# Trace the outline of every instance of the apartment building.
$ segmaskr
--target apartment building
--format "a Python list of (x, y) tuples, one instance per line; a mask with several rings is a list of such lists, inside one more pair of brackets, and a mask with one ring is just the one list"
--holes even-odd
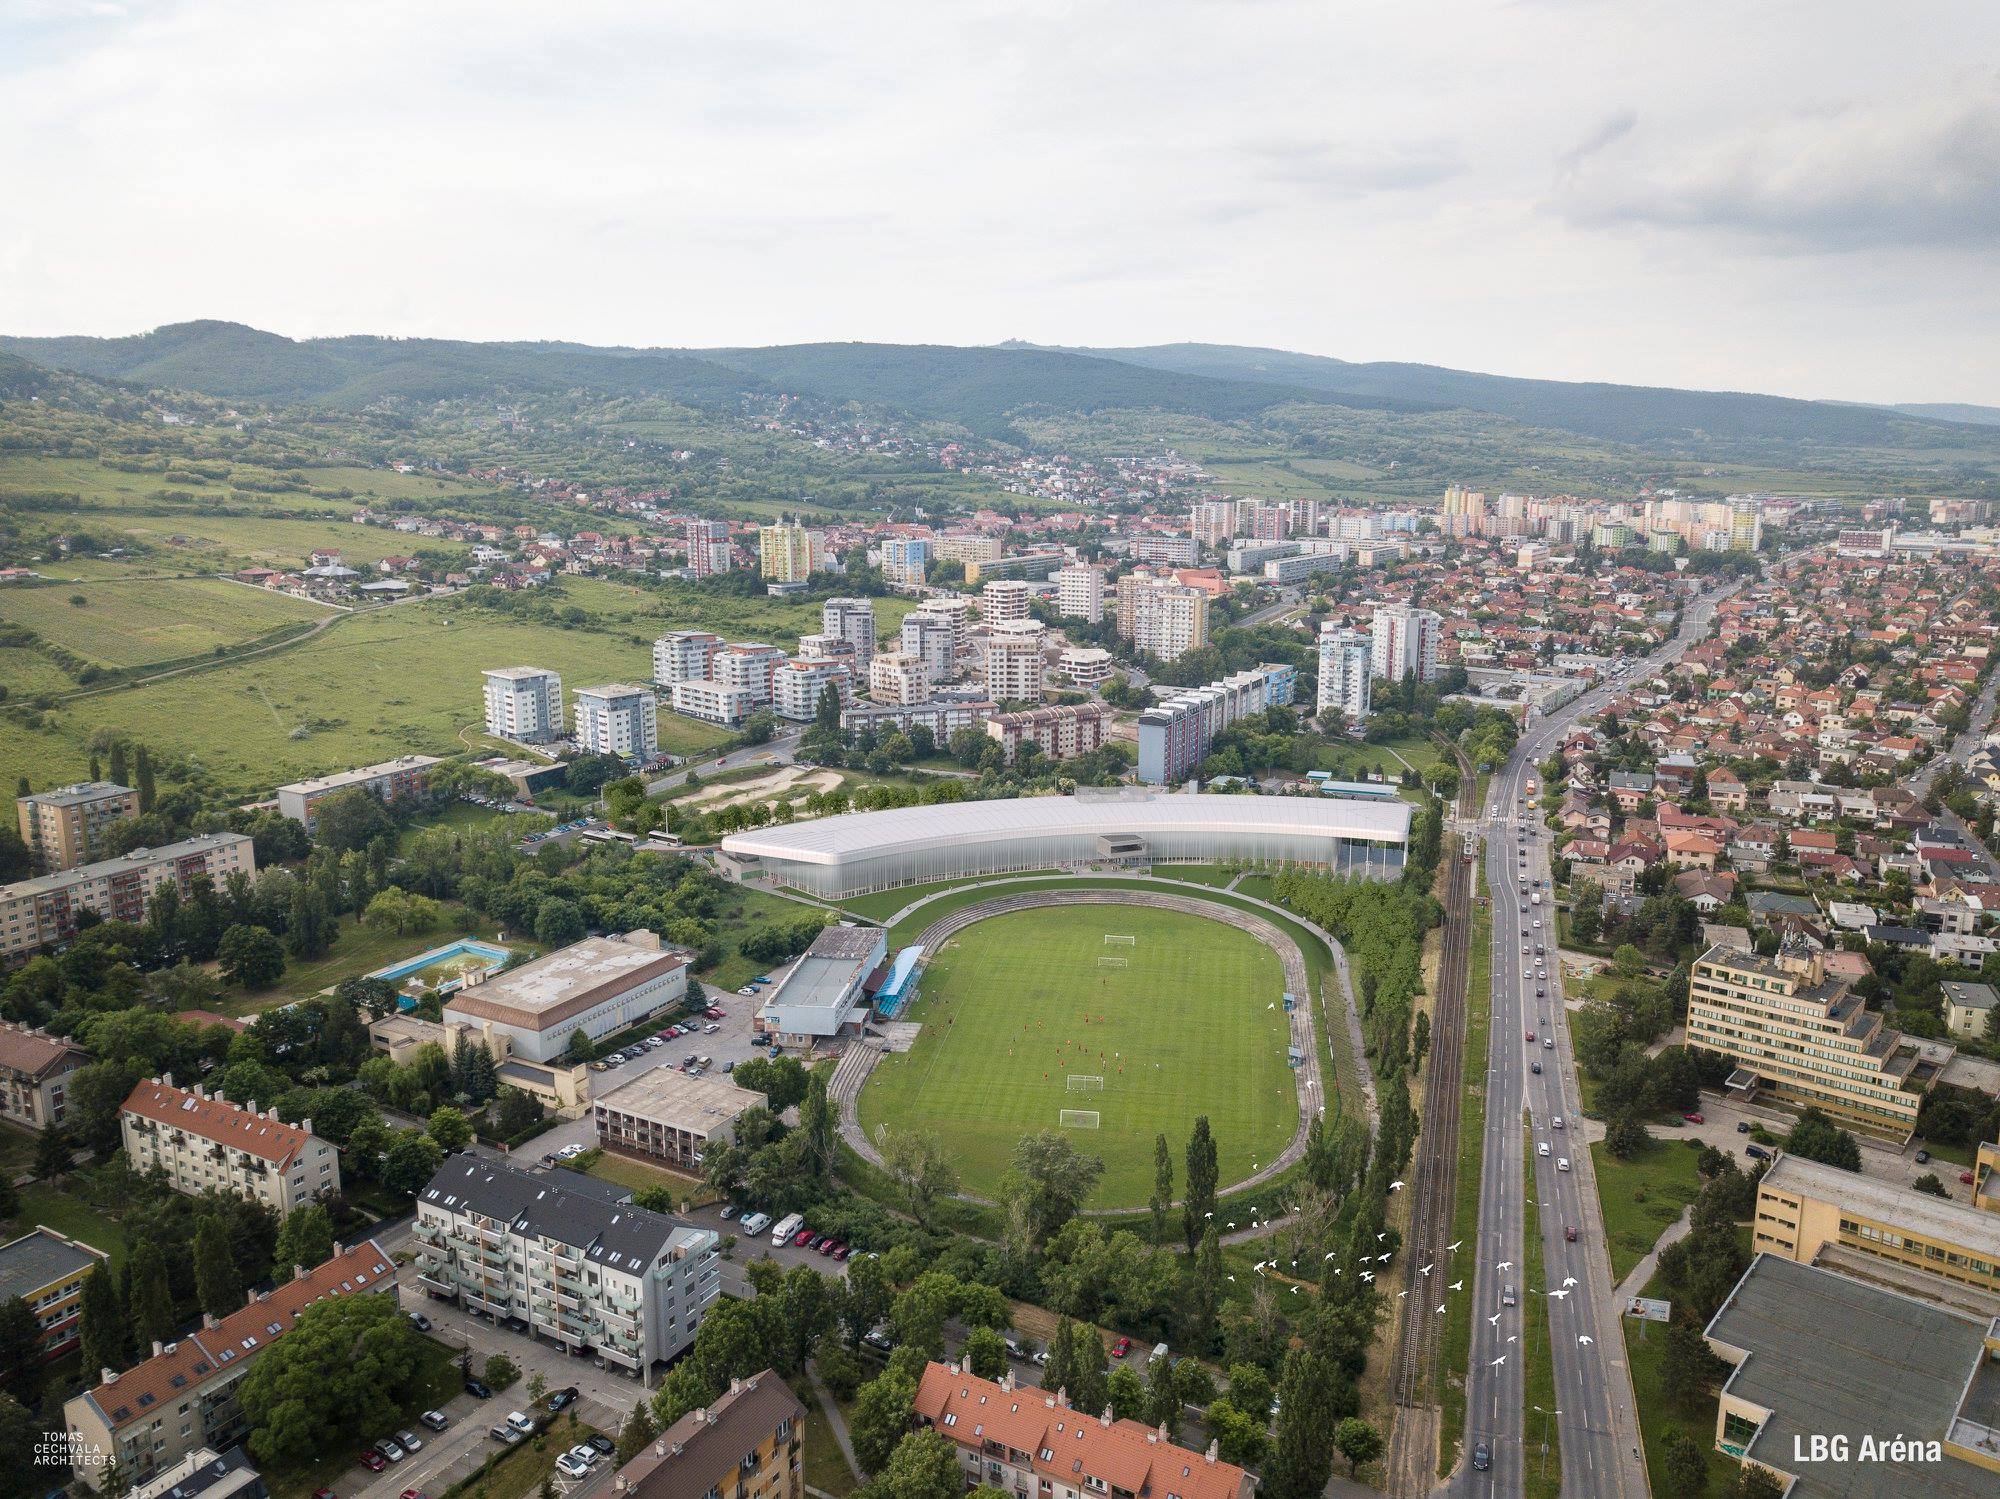
[(1371, 637), (1362, 631), (1324, 625), (1318, 639), (1318, 669), (1316, 713), (1338, 712), (1350, 724), (1364, 722), (1370, 714), (1373, 651)]
[(1940, 1069), (1881, 1021), (1845, 983), (1828, 978), (1822, 953), (1802, 946), (1788, 947), (1772, 958), (1717, 945), (1708, 949), (1694, 965), (1689, 1000), (1686, 1044), (1730, 1057), (1737, 1067), (1728, 1084), (1729, 1093), (1745, 1097), (1763, 1090), (1790, 1107), (1816, 1106), (1844, 1124), (1903, 1140), (1911, 1134), (1923, 1098)]
[(783, 521), (758, 528), (760, 575), (768, 581), (782, 583), (804, 583), (815, 569), (815, 538), (804, 526), (795, 522)]
[(865, 672), (857, 670), (858, 654), (853, 643), (839, 635), (819, 632), (800, 635), (797, 659), (808, 661), (838, 662), (847, 666), (858, 679), (865, 677)]
[[(1827, 1263), (1833, 1268), (1867, 1274), (1858, 1256), (2000, 1296), (2000, 1217), (1974, 1206), (1780, 1152), (1759, 1184), (1752, 1250), (1778, 1254), (1802, 1264)], [(1904, 1289), (1921, 1291), (1923, 1281), (1900, 1275), (1895, 1282)]]
[(1017, 579), (998, 579), (982, 586), (979, 603), (980, 618), (988, 625), (1027, 620), (1031, 617), (1030, 604), (1036, 592), (1027, 581)]
[(1117, 622), (1119, 633), (1132, 642), (1135, 649), (1167, 662), (1208, 643), (1208, 594), (1202, 590), (1175, 582), (1170, 574), (1135, 572), (1120, 580), (1117, 596)]
[(857, 674), (865, 676), (877, 645), (877, 632), (873, 601), (865, 597), (830, 598), (822, 606), (822, 633), (848, 642), (853, 649)]
[(731, 686), (705, 679), (690, 679), (674, 682), (670, 692), (670, 702), (674, 711), (687, 716), (729, 727), (740, 725), (767, 702), (749, 688)]
[(1190, 527), (1194, 543), (1218, 551), (1227, 547), (1236, 532), (1236, 507), (1232, 501), (1200, 501), (1190, 508)]
[(303, 823), (309, 833), (316, 828), (316, 806), (329, 797), (360, 788), (387, 802), (424, 794), (433, 768), (443, 762), (437, 757), (413, 754), (390, 761), (280, 786), (275, 793), (280, 813)]
[(1290, 705), (1296, 685), (1296, 670), (1288, 665), (1268, 664), (1180, 693), (1141, 713), (1138, 722), (1138, 778), (1148, 784), (1169, 784), (1187, 779), (1205, 757), (1217, 734), (1243, 719), (1272, 707)]
[(768, 1105), (765, 1094), (737, 1086), (724, 1077), (694, 1077), (670, 1067), (658, 1067), (594, 1100), (592, 1112), (599, 1147), (699, 1173), (704, 1152), (711, 1143), (725, 1144), (733, 1140), (736, 1123), (747, 1110)]
[(484, 673), (485, 732), (497, 738), (527, 743), (543, 743), (563, 737), (564, 725), (561, 678), (557, 673), (541, 668), (524, 666), (489, 670)]
[(964, 627), (961, 619), (925, 608), (904, 616), (900, 629), (902, 651), (921, 662), (927, 679), (934, 685), (953, 681), (957, 674), (957, 660), (963, 641)]
[(1129, 551), (1134, 560), (1141, 563), (1160, 566), (1191, 567), (1198, 561), (1199, 551), (1197, 541), (1192, 536), (1164, 535), (1143, 535), (1133, 539), (1129, 546)]
[(25, 1025), (0, 1021), (0, 1119), (35, 1132), (65, 1125), (68, 1119), (69, 1093), (73, 1074), (89, 1063), (90, 1057), (83, 1048), (67, 1040)]
[(967, 564), (985, 564), (999, 561), (1004, 551), (1000, 537), (974, 533), (951, 533), (933, 538), (932, 550), (940, 560), (955, 561)]
[(255, 1099), (240, 1105), (202, 1087), (181, 1088), (167, 1075), (137, 1083), (120, 1110), (121, 1139), (131, 1168), (142, 1173), (158, 1168), (171, 1188), (188, 1196), (214, 1190), (264, 1203), (281, 1217), (298, 1207), (339, 1192), (341, 1179), (337, 1147), (313, 1134), (310, 1118), (293, 1125), (279, 1119), (274, 1108), (259, 1110)]
[(576, 689), (574, 704), (576, 742), (584, 751), (650, 761), (658, 752), (657, 701), (651, 687), (618, 683)]
[(852, 697), (854, 674), (849, 665), (842, 661), (801, 659), (781, 663), (774, 673), (772, 707), (777, 717), (805, 723), (815, 717), (825, 693), (832, 690), (844, 706)]
[(679, 682), (705, 680), (711, 677), (713, 658), (725, 645), (723, 638), (711, 632), (692, 630), (670, 632), (657, 638), (653, 645), (653, 682), (661, 688), (669, 689)]
[(47, 873), (58, 873), (105, 857), (105, 833), (115, 822), (139, 815), (139, 799), (136, 790), (111, 782), (90, 781), (17, 797), (18, 833), (28, 848), (37, 870)]
[(1040, 702), (1044, 687), (1044, 630), (1038, 621), (1019, 619), (992, 631), (985, 640), (984, 676), (986, 695), (997, 702), (1012, 701)]
[(51, 1362), (69, 1351), (80, 1340), (78, 1323), (84, 1282), (97, 1267), (110, 1264), (106, 1253), (38, 1225), (25, 1234), (0, 1246), (0, 1305), (18, 1297), (36, 1317), (41, 1363)]
[(463, 1023), (480, 1030), (486, 1021), (506, 1036), (512, 1055), (534, 1062), (548, 1062), (562, 1055), (577, 1030), (591, 1040), (610, 1034), (685, 998), (689, 962), (686, 953), (665, 947), (656, 933), (644, 929), (623, 934), (588, 938), (502, 973), (468, 973), (465, 984), (449, 996), (440, 1014), (445, 1023)]
[(1024, 745), (1033, 744), (1045, 758), (1055, 760), (1068, 759), (1102, 747), (1111, 711), (1097, 704), (1051, 705), (1013, 712), (998, 713), (985, 721), (986, 734), (1001, 745), (1010, 764)]
[[(205, 1315), (204, 1326), (172, 1344), (155, 1344), (151, 1356), (125, 1372), (104, 1370), (99, 1384), (65, 1402), (64, 1421), (75, 1451), (112, 1458), (121, 1481), (144, 1486), (198, 1449), (227, 1450), (250, 1434), (238, 1398), (241, 1381), (263, 1351), (292, 1330), (300, 1314), (316, 1302), (341, 1296), (392, 1293), (398, 1274), (393, 1258), (373, 1239), (348, 1247), (336, 1246), (332, 1257), (303, 1276), (254, 1295), (245, 1307), (220, 1320)], [(78, 1469), (78, 1477), (93, 1488), (102, 1488), (111, 1464), (97, 1463)]]
[(82, 913), (88, 911), (103, 919), (136, 923), (145, 920), (147, 904), (155, 890), (172, 880), (185, 895), (196, 879), (205, 878), (218, 889), (231, 872), (255, 873), (255, 861), (251, 838), (239, 833), (208, 833), (156, 849), (136, 849), (123, 856), (0, 886), (0, 959), (28, 953), (72, 937)]
[(1204, 1453), (1179, 1446), (1142, 1422), (1072, 1409), (1059, 1391), (1015, 1386), (1011, 1372), (998, 1381), (979, 1378), (960, 1365), (931, 1362), (926, 1366), (912, 1407), (915, 1420), (954, 1443), (968, 1488), (988, 1488), (1028, 1499), (1252, 1499), (1256, 1481), (1243, 1468), (1221, 1461), (1213, 1442)]
[(898, 587), (919, 587), (925, 583), (932, 554), (930, 538), (921, 537), (897, 537), (885, 539), (881, 545), (882, 571), (886, 582)]
[(879, 737), (893, 731), (907, 733), (918, 726), (929, 732), (937, 745), (945, 745), (959, 730), (978, 726), (998, 709), (995, 703), (975, 694), (971, 696), (956, 695), (946, 698), (933, 698), (913, 704), (863, 703), (851, 705), (842, 713), (842, 729), (851, 733), (871, 733)]
[(687, 522), (685, 529), (688, 563), (691, 574), (696, 580), (729, 572), (734, 567), (734, 554), (728, 523), (718, 520), (694, 519)]
[(732, 1380), (730, 1388), (705, 1407), (688, 1413), (663, 1431), (617, 1471), (612, 1486), (621, 1499), (806, 1499), (803, 1472), (804, 1408), (777, 1373), (768, 1369), (749, 1378)]
[(1060, 549), (1028, 552), (1019, 552), (992, 559), (966, 561), (965, 580), (969, 587), (994, 579), (1046, 579), (1067, 562), (1066, 555)]
[(1371, 627), (1372, 667), (1375, 676), (1399, 681), (1413, 675), (1421, 682), (1433, 681), (1437, 676), (1442, 627), (1441, 617), (1432, 611), (1399, 605), (1380, 609), (1374, 615)]
[(1056, 665), (1057, 671), (1079, 688), (1089, 689), (1097, 687), (1110, 680), (1113, 673), (1113, 659), (1110, 652), (1099, 647), (1069, 646), (1060, 651)]
[(124, 1499), (267, 1499), (270, 1489), (242, 1446), (220, 1453), (203, 1446), (157, 1474), (153, 1480), (129, 1490)]
[(418, 1195), (413, 1235), (416, 1282), (426, 1293), (497, 1321), (517, 1317), (532, 1333), (574, 1352), (588, 1350), (642, 1380), (659, 1364), (680, 1355), (693, 1341), (703, 1316), (720, 1293), (719, 1238), (715, 1232), (634, 1205), (619, 1190), (580, 1176), (575, 1186), (499, 1164), (460, 1156), (445, 1163)]
[(786, 659), (785, 653), (776, 646), (755, 642), (727, 644), (714, 654), (711, 664), (712, 679), (725, 686), (741, 688), (751, 692), (759, 706), (770, 704), (773, 693), (773, 679), (778, 668)]
[(1057, 607), (1061, 617), (1079, 619), (1091, 624), (1101, 623), (1104, 611), (1104, 573), (1101, 568), (1086, 564), (1077, 564), (1059, 570), (1055, 575)]
[(915, 704), (927, 700), (931, 694), (931, 682), (920, 656), (904, 650), (892, 650), (875, 655), (869, 670), (869, 694), (877, 703), (900, 704)]

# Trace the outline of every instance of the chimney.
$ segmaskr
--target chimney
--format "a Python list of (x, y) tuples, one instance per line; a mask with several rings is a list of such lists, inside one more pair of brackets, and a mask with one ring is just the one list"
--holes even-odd
[(1014, 1375), (1010, 1365), (1003, 1373), (999, 1382), (1000, 1388), (1004, 1391), (1012, 1392), (1014, 1385)]
[(732, 1377), (730, 1384), (730, 1393), (733, 1394), (739, 1393), (743, 1387), (742, 1380), (738, 1377)]
[(260, 1117), (256, 1101), (253, 1097), (245, 1106), (247, 1112), (253, 1117)]
[(211, 1313), (203, 1312), (203, 1326), (204, 1330), (212, 1330), (219, 1325), (218, 1319)]
[(165, 1086), (170, 1087), (174, 1086), (172, 1073), (164, 1071), (156, 1081)]
[(120, 1377), (118, 1372), (110, 1367), (101, 1367), (101, 1384), (112, 1385), (116, 1383)]
[(302, 1264), (295, 1264), (294, 1269), (294, 1280), (304, 1279), (308, 1272), (307, 1267)]
[(1067, 1409), (1069, 1404), (1066, 1387), (1059, 1387), (1055, 1396), (1055, 1404)]
[(163, 1345), (160, 1339), (152, 1339), (152, 1357), (159, 1357), (163, 1351)]
[(309, 1117), (301, 1121), (298, 1127), (304, 1132), (308, 1134), (312, 1134), (312, 1121)]
[(1205, 1452), (1204, 1457), (1205, 1462), (1212, 1465), (1218, 1460), (1219, 1446), (1217, 1441), (1212, 1440)]
[(1112, 1408), (1107, 1404), (1100, 1416), (1100, 1426), (1106, 1428), (1112, 1424), (1113, 1416)]

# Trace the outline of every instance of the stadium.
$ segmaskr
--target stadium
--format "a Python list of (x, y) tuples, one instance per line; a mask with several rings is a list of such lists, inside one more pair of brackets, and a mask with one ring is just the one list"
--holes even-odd
[(1227, 863), (1256, 867), (1309, 867), (1344, 876), (1391, 879), (1402, 873), (1412, 808), (1399, 801), (1139, 793), (948, 803), (840, 816), (729, 835), (720, 844), (720, 863), (733, 877), (763, 879), (830, 900), (901, 886), (982, 875), (1086, 866)]

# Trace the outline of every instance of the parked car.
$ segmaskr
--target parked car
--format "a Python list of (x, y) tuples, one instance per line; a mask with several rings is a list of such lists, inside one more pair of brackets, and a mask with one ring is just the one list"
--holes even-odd
[(506, 1423), (500, 1423), (489, 1429), (488, 1438), (503, 1445), (517, 1445), (523, 1438), (522, 1433)]
[(833, 1257), (843, 1246), (838, 1241), (829, 1237), (821, 1242), (817, 1251), (823, 1256)]
[(719, 1217), (724, 1221), (730, 1221), (736, 1217), (738, 1210), (736, 1205), (732, 1203), (726, 1203), (720, 1208)]
[(398, 1499), (426, 1499), (423, 1492), (420, 1488), (412, 1487), (402, 1491)]
[(1002, 1342), (1009, 1357), (1018, 1360), (1025, 1360), (1030, 1358), (1035, 1346), (1013, 1336), (1005, 1336)]
[(815, 1237), (813, 1231), (808, 1228), (802, 1228), (794, 1234), (791, 1242), (793, 1247), (800, 1247), (812, 1241)]
[(836, 1249), (834, 1253), (833, 1258), (837, 1261), (843, 1262), (848, 1260), (852, 1251), (849, 1246), (843, 1244)]
[(422, 1439), (412, 1431), (402, 1431), (397, 1433), (396, 1440), (407, 1453), (414, 1453), (421, 1450), (424, 1444)]
[(1768, 1159), (1770, 1153), (1762, 1147), (1754, 1144), (1744, 1146), (1745, 1154), (1754, 1159)]
[(1747, 1121), (1738, 1121), (1735, 1127), (1737, 1132), (1746, 1134), (1751, 1131), (1751, 1124)]
[(420, 1332), (429, 1332), (432, 1325), (427, 1317), (417, 1311), (413, 1311), (407, 1314), (409, 1322)]
[(374, 1444), (376, 1452), (391, 1463), (401, 1462), (407, 1454), (401, 1445), (393, 1438), (385, 1437)]
[(565, 1453), (556, 1460), (555, 1467), (566, 1476), (573, 1479), (580, 1479), (587, 1475), (590, 1466), (589, 1462), (579, 1457), (572, 1451)]
[(1915, 1152), (1914, 1159), (1917, 1164), (1927, 1164), (1930, 1159), (1930, 1154), (1927, 1149), (1920, 1149)]
[(606, 1455), (612, 1454), (617, 1449), (614, 1441), (603, 1433), (594, 1433), (589, 1439), (589, 1445), (599, 1453)]
[(371, 1472), (381, 1472), (387, 1467), (387, 1461), (381, 1454), (371, 1449), (361, 1451), (358, 1461)]
[(1975, 1181), (1975, 1175), (1972, 1171), (1961, 1172), (1959, 1179), (1961, 1184), (1972, 1185)]
[(1132, 1345), (1129, 1338), (1121, 1336), (1113, 1344), (1111, 1350), (1112, 1357), (1122, 1359), (1129, 1353)]
[(552, 1412), (561, 1412), (576, 1402), (579, 1392), (573, 1385), (554, 1392), (548, 1398), (548, 1406)]
[(506, 1418), (507, 1424), (524, 1435), (531, 1435), (535, 1429), (535, 1424), (532, 1418), (521, 1412), (515, 1411), (509, 1413)]
[(1688, 1122), (1697, 1125), (1705, 1123), (1705, 1118), (1704, 1114), (1698, 1111), (1686, 1112), (1682, 1117)]
[(450, 1422), (441, 1412), (434, 1410), (427, 1410), (420, 1415), (420, 1421), (434, 1432), (446, 1430)]
[(490, 1398), (492, 1391), (482, 1381), (475, 1379), (467, 1379), (463, 1385), (466, 1393), (476, 1399), (483, 1400)]
[(703, 1012), (708, 1019), (718, 1021), (724, 1019), (726, 1013), (721, 1007), (710, 1006)]

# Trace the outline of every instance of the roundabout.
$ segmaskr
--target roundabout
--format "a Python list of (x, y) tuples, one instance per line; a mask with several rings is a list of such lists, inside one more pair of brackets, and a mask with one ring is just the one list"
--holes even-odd
[(996, 1198), (1016, 1143), (1024, 1134), (1055, 1128), (1106, 1165), (1089, 1210), (1108, 1212), (1144, 1207), (1153, 1189), (1155, 1136), (1166, 1136), (1180, 1190), (1185, 1143), (1194, 1117), (1206, 1114), (1216, 1140), (1221, 1188), (1240, 1189), (1276, 1175), (1302, 1152), (1306, 1124), (1324, 1101), (1305, 960), (1289, 934), (1257, 914), (1192, 894), (1071, 888), (1000, 893), (937, 918), (918, 937), (928, 956), (921, 997), (906, 1017), (922, 1028), (908, 1051), (892, 1053), (872, 1041), (847, 1048), (832, 1086), (845, 1138), (867, 1161), (881, 1165), (873, 1134), (880, 1127), (923, 1129), (939, 1137), (969, 1199)]

